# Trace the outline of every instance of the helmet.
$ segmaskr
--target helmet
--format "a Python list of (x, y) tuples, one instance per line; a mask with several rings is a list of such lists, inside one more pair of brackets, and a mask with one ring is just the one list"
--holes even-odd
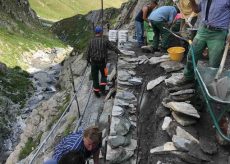
[(101, 26), (96, 26), (95, 31), (95, 33), (101, 33), (103, 31)]

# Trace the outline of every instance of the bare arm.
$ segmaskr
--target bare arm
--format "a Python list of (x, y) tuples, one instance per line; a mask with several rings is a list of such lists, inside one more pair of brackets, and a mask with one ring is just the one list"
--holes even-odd
[(148, 22), (147, 15), (148, 11), (148, 7), (146, 6), (145, 5), (142, 9), (143, 13), (143, 20)]
[(191, 4), (192, 8), (192, 9), (195, 13), (199, 13), (199, 9), (198, 5), (197, 5), (195, 0), (189, 0)]
[(95, 153), (93, 155), (94, 164), (99, 164), (99, 159), (100, 149)]

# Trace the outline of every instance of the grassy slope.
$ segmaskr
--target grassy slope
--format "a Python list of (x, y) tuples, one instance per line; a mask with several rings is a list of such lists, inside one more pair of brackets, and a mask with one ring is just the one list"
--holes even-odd
[(31, 28), (30, 28), (23, 24), (18, 22), (16, 22), (15, 27), (10, 30), (0, 26), (0, 62), (6, 63), (5, 64), (9, 67), (13, 68), (11, 67), (19, 66), (23, 68), (26, 68), (25, 63), (22, 63), (21, 58), (21, 54), (26, 51), (35, 50), (40, 48), (57, 46), (64, 47), (63, 43), (57, 39), (47, 31), (45, 29)]
[[(37, 14), (43, 18), (47, 19), (56, 20), (61, 20), (59, 19), (70, 17), (77, 14), (85, 14), (92, 10), (96, 10), (101, 8), (101, 0), (29, 0), (30, 4), (32, 7), (37, 13)], [(120, 8), (120, 7), (122, 3), (128, 1), (126, 0), (103, 0), (104, 4), (104, 8), (112, 7), (116, 8)]]

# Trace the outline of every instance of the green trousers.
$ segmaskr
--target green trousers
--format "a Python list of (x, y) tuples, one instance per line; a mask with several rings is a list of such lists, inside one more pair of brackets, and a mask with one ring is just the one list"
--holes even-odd
[(162, 22), (152, 21), (151, 23), (153, 30), (154, 34), (153, 41), (153, 49), (158, 49), (159, 45), (159, 40), (161, 36), (162, 41), (161, 39), (161, 44), (162, 50), (163, 52), (167, 52), (167, 50), (169, 42), (168, 37), (169, 39), (170, 34), (167, 30), (163, 29), (163, 28), (165, 24), (166, 23)]
[[(91, 73), (93, 81), (93, 88), (95, 92), (99, 92), (100, 90), (103, 91), (105, 90), (105, 86), (107, 85), (107, 76), (105, 74), (106, 63), (94, 62), (92, 62), (91, 65)], [(101, 81), (99, 85), (99, 82), (99, 71), (101, 75)]]
[[(197, 34), (194, 39), (192, 45), (194, 50), (195, 62), (197, 63), (198, 60), (202, 58), (202, 54), (205, 48), (208, 47), (209, 65), (211, 67), (218, 68), (223, 55), (223, 52), (225, 45), (227, 34), (228, 32), (224, 30), (210, 30), (206, 28), (202, 27), (198, 30)], [(184, 74), (185, 78), (189, 80), (194, 78), (194, 72), (192, 62), (192, 53), (191, 49), (190, 49), (187, 56), (187, 62), (184, 70)]]

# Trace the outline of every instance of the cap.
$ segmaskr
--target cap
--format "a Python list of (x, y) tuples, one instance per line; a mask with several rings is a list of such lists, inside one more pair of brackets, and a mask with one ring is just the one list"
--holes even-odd
[(95, 31), (95, 33), (101, 33), (103, 31), (101, 26), (96, 26)]

